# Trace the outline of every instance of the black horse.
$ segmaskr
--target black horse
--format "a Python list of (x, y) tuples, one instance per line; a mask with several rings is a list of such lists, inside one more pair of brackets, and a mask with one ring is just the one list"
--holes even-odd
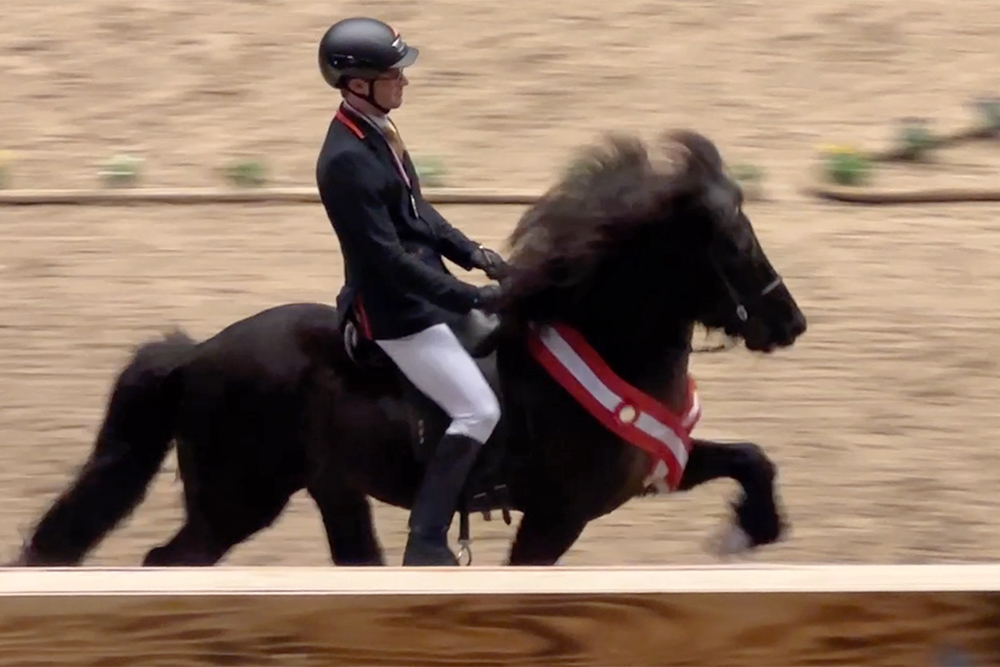
[[(650, 490), (680, 491), (725, 476), (741, 485), (731, 528), (746, 549), (777, 541), (787, 526), (778, 509), (774, 483), (776, 468), (756, 443), (715, 443), (687, 437), (699, 410), (687, 369), (696, 323), (743, 341), (749, 350), (765, 353), (793, 344), (806, 328), (805, 318), (763, 251), (742, 208), (742, 190), (728, 176), (715, 144), (695, 132), (676, 132), (665, 136), (662, 156), (633, 138), (613, 137), (583, 154), (557, 185), (526, 212), (513, 233), (505, 295), (494, 314), (474, 313), (453, 323), (500, 395), (504, 416), (491, 441), (482, 450), (462, 499), (461, 537), (467, 540), (468, 512), (515, 509), (523, 514), (507, 563), (514, 565), (555, 565), (590, 522)], [(45, 512), (12, 565), (51, 566), (76, 564), (139, 503), (172, 444), (176, 442), (187, 520), (171, 541), (148, 552), (144, 565), (211, 565), (278, 517), (292, 494), (305, 487), (320, 509), (335, 564), (385, 564), (370, 513), (369, 496), (402, 508), (409, 508), (429, 454), (422, 443), (438, 441), (446, 424), (445, 416), (403, 381), (376, 346), (358, 335), (352, 316), (321, 304), (286, 304), (237, 322), (200, 344), (179, 332), (141, 346), (117, 379), (93, 453), (74, 481)]]

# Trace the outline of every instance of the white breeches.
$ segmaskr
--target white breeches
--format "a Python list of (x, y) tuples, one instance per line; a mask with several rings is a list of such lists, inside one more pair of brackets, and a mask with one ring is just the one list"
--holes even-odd
[(418, 389), (439, 405), (452, 421), (445, 433), (468, 436), (482, 444), (487, 441), (500, 419), (500, 407), (496, 396), (474, 360), (464, 348), (448, 325), (441, 323), (411, 335), (397, 339), (376, 341), (402, 372)]

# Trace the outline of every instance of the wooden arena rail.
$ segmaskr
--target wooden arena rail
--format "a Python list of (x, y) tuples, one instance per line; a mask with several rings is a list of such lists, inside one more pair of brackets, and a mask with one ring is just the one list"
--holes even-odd
[(888, 205), (983, 202), (1000, 202), (1000, 189), (940, 189), (918, 190), (884, 190), (828, 185), (804, 187), (804, 192), (810, 196), (835, 202), (874, 205)]
[[(115, 205), (170, 204), (188, 205), (203, 204), (295, 204), (320, 202), (317, 190), (313, 187), (289, 187), (283, 188), (163, 188), (51, 190), (0, 190), (0, 206), (83, 205)], [(461, 189), (424, 189), (425, 198), (433, 204), (502, 205), (531, 205), (541, 195), (514, 191), (484, 191)]]
[[(14, 190), (0, 190), (0, 207), (47, 206), (105, 206), (241, 204), (318, 204), (320, 200), (316, 189), (307, 187), (286, 187), (282, 188), (146, 188), (124, 189)], [(884, 190), (828, 185), (810, 185), (802, 190), (808, 196), (838, 202), (871, 205), (890, 205), (969, 202), (1000, 202), (1000, 189), (980, 189)], [(454, 189), (424, 189), (425, 196), (431, 203), (449, 205), (532, 205), (541, 194), (517, 191)]]
[(107, 667), (111, 665), (190, 667), (207, 665), (331, 667), (337, 665), (599, 666), (650, 665), (899, 665), (939, 665), (939, 651), (960, 650), (971, 665), (1000, 665), (1000, 565), (813, 565), (649, 568), (348, 568), (56, 569), (0, 569), (0, 666)]

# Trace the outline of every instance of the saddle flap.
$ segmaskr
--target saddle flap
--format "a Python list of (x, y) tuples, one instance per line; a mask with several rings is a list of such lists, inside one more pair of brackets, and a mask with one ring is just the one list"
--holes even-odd
[(474, 308), (450, 326), (464, 349), (474, 357), (481, 358), (491, 354), (495, 346), (495, 337), (498, 332), (501, 321), (498, 315), (487, 313), (479, 309)]

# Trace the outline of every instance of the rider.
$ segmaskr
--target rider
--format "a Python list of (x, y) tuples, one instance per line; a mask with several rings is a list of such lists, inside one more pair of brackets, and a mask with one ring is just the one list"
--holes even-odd
[(400, 106), (407, 79), (402, 69), (415, 63), (419, 50), (406, 44), (395, 29), (374, 18), (357, 17), (338, 21), (327, 30), (319, 44), (319, 67), (326, 82), (341, 93), (343, 99), (329, 127), (317, 164), (318, 191), (342, 248), (346, 282), (336, 301), (342, 313), (352, 308), (363, 334), (374, 340), (418, 389), (438, 404), (452, 420), (427, 467), (411, 511), (403, 565), (452, 565), (458, 562), (448, 546), (447, 533), (457, 507), (458, 496), (481, 446), (486, 442), (500, 419), (499, 401), (471, 356), (467, 353), (448, 324), (475, 308), (491, 304), (501, 295), (497, 284), (478, 287), (461, 281), (446, 269), (442, 255), (467, 270), (482, 269), (492, 280), (500, 277), (506, 264), (501, 256), (471, 240), (449, 223), (422, 197), (417, 175), (388, 112)]

